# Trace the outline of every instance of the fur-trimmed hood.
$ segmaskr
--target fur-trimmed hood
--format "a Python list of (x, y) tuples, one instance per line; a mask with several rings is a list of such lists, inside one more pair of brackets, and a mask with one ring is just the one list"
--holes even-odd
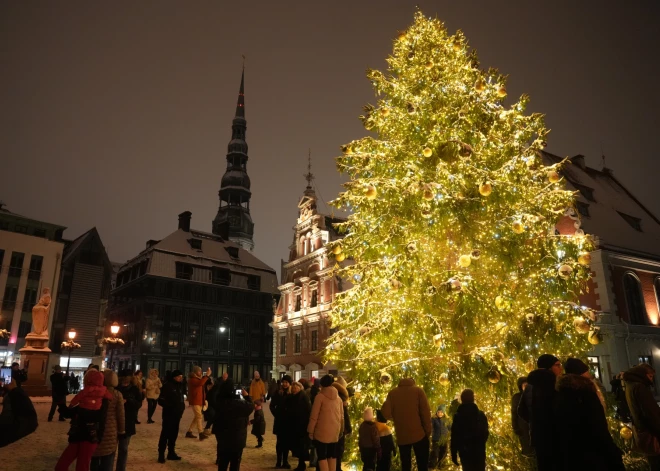
[(623, 381), (631, 383), (641, 383), (649, 387), (652, 384), (646, 375), (650, 371), (648, 366), (643, 365), (639, 365), (630, 369), (623, 374)]
[(559, 392), (571, 390), (578, 391), (590, 391), (597, 394), (596, 385), (590, 378), (574, 374), (564, 374), (557, 379), (555, 389)]

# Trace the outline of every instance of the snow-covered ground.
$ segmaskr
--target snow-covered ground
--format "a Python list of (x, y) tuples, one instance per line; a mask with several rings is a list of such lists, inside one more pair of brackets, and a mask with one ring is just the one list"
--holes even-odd
[[(177, 452), (183, 459), (179, 462), (168, 461), (164, 464), (157, 463), (157, 445), (161, 427), (161, 410), (159, 406), (154, 415), (155, 424), (147, 424), (146, 411), (147, 407), (146, 400), (139, 412), (140, 425), (137, 425), (137, 434), (131, 438), (127, 469), (131, 471), (170, 470), (218, 470), (215, 464), (216, 454), (216, 444), (215, 435), (201, 442), (197, 439), (186, 439), (184, 436), (192, 419), (192, 410), (187, 408), (182, 418), (179, 437), (177, 441)], [(0, 449), (0, 471), (53, 471), (56, 462), (67, 444), (68, 422), (58, 422), (57, 412), (52, 423), (47, 421), (51, 398), (32, 398), (39, 420), (39, 426), (33, 434), (15, 443)], [(272, 468), (276, 462), (275, 445), (275, 437), (272, 433), (272, 416), (266, 405), (264, 409), (267, 424), (264, 445), (262, 449), (255, 449), (256, 438), (249, 433), (251, 425), (248, 429), (248, 439), (241, 466), (241, 471), (251, 471)], [(290, 460), (294, 468), (297, 463), (297, 459)], [(70, 469), (75, 469), (75, 463)]]

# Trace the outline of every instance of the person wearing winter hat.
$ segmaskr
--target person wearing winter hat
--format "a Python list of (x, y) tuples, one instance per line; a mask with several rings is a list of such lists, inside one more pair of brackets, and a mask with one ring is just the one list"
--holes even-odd
[(656, 447), (660, 438), (660, 408), (655, 399), (651, 388), (655, 383), (655, 371), (650, 365), (642, 363), (624, 372), (623, 379), (625, 386), (625, 397), (633, 422), (633, 436), (640, 450), (646, 455), (651, 471), (660, 470), (660, 456), (657, 452)]
[(138, 422), (138, 411), (142, 402), (142, 393), (139, 387), (135, 384), (133, 371), (129, 369), (123, 369), (119, 375), (119, 384), (116, 389), (122, 394), (125, 413), (125, 432), (119, 439), (118, 447), (116, 471), (125, 471), (128, 457), (128, 449), (132, 436), (136, 434), (136, 428), (135, 426)]
[(451, 454), (453, 463), (458, 466), (458, 457), (463, 470), (468, 471), (486, 471), (486, 442), (489, 435), (488, 422), (485, 415), (475, 404), (474, 392), (470, 389), (464, 389), (461, 394), (461, 404), (454, 416), (451, 431)]
[(531, 457), (534, 453), (531, 443), (529, 433), (529, 423), (518, 415), (518, 410), (524, 391), (527, 387), (527, 377), (521, 377), (517, 379), (517, 384), (519, 392), (513, 395), (511, 401), (511, 420), (513, 431), (518, 437), (521, 447), (521, 451), (524, 456)]
[(518, 415), (529, 424), (531, 443), (536, 455), (538, 471), (554, 470), (558, 469), (558, 456), (556, 451), (557, 433), (556, 424), (553, 412), (554, 399), (556, 394), (555, 385), (556, 379), (562, 372), (562, 366), (560, 361), (555, 355), (545, 354), (538, 357), (537, 364), (538, 368), (530, 373), (528, 377), (528, 384), (523, 393), (518, 409)]
[(337, 449), (337, 443), (344, 429), (343, 418), (343, 405), (336, 388), (332, 387), (334, 379), (331, 375), (326, 375), (320, 380), (321, 390), (315, 400), (311, 413), (307, 431), (315, 446), (318, 457), (318, 471), (332, 471), (336, 469)]
[(165, 449), (168, 449), (167, 460), (181, 460), (181, 457), (177, 455), (175, 449), (179, 428), (181, 418), (185, 409), (184, 395), (183, 374), (180, 370), (173, 370), (170, 375), (170, 379), (162, 387), (158, 401), (158, 403), (162, 408), (162, 427), (158, 445), (158, 463), (165, 463)]
[(392, 459), (393, 456), (396, 456), (396, 448), (391, 430), (387, 425), (387, 421), (380, 410), (376, 410), (376, 425), (379, 435), (381, 454), (377, 462), (376, 471), (390, 471)]
[(565, 374), (575, 374), (586, 378), (590, 380), (594, 383), (599, 400), (604, 410), (607, 411), (607, 406), (603, 392), (601, 388), (601, 384), (595, 380), (588, 366), (582, 360), (575, 358), (568, 358), (564, 365)]
[(73, 417), (69, 434), (69, 444), (60, 457), (55, 467), (55, 471), (67, 471), (73, 461), (77, 461), (76, 467), (77, 471), (88, 471), (93, 454), (103, 437), (106, 417), (104, 405), (114, 398), (104, 385), (104, 375), (98, 371), (92, 369), (87, 372), (84, 378), (84, 389), (72, 399), (69, 410)]
[[(227, 471), (228, 466), (231, 471), (239, 471), (243, 451), (246, 445), (249, 417), (254, 410), (254, 406), (248, 392), (239, 386), (235, 388), (232, 380), (229, 378), (218, 387), (216, 399), (216, 411), (212, 431), (216, 436), (217, 443), (218, 471)], [(240, 388), (243, 400), (234, 392)]]
[(363, 463), (363, 471), (370, 470), (375, 471), (376, 467), (376, 462), (381, 454), (380, 439), (377, 426), (374, 421), (374, 415), (372, 407), (366, 407), (363, 413), (363, 421), (360, 426), (358, 432), (358, 437), (360, 456)]
[(291, 455), (298, 458), (298, 465), (295, 469), (298, 471), (303, 471), (306, 467), (305, 463), (309, 458), (309, 441), (307, 433), (307, 426), (310, 418), (311, 404), (300, 382), (293, 382), (291, 386), (291, 392), (286, 396), (283, 417), (284, 418), (283, 437), (285, 441), (287, 451), (291, 451)]
[(433, 431), (431, 439), (431, 451), (429, 464), (429, 468), (432, 469), (440, 468), (441, 466), (447, 451), (447, 447), (449, 431), (446, 422), (445, 405), (439, 405), (432, 420)]
[(349, 395), (346, 381), (341, 376), (331, 385), (337, 390), (343, 405), (344, 429), (342, 434), (337, 444), (337, 450), (336, 471), (342, 471), (341, 466), (345, 450), (345, 443), (346, 437), (352, 433), (352, 428), (348, 411), (348, 405)]
[(272, 397), (269, 408), (274, 418), (273, 427), (273, 434), (277, 435), (276, 448), (277, 460), (275, 468), (279, 468), (290, 469), (290, 465), (288, 462), (288, 451), (285, 435), (285, 419), (284, 415), (286, 407), (286, 399), (290, 392), (291, 385), (293, 381), (290, 375), (283, 375), (280, 381), (280, 388)]
[(592, 379), (587, 365), (579, 359), (571, 358), (565, 362), (566, 374), (559, 377), (556, 383), (556, 393), (554, 401), (554, 415), (557, 427), (562, 432), (556, 434), (556, 452), (559, 458), (559, 469), (570, 471), (589, 469), (612, 471), (625, 471), (621, 451), (615, 444), (610, 434), (605, 412), (598, 396), (598, 388)]
[(103, 437), (93, 454), (91, 462), (91, 471), (113, 471), (114, 467), (115, 457), (118, 445), (118, 437), (125, 435), (125, 412), (123, 396), (116, 388), (118, 385), (118, 378), (116, 373), (111, 370), (107, 369), (103, 371), (104, 379), (104, 383), (109, 393), (114, 396), (108, 403)]

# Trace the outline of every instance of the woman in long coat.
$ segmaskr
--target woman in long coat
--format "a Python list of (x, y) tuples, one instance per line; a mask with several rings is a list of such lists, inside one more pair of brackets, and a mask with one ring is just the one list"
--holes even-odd
[(311, 409), (311, 403), (308, 397), (304, 392), (303, 386), (298, 382), (294, 382), (291, 387), (291, 393), (286, 398), (284, 409), (284, 417), (283, 430), (287, 449), (291, 451), (293, 457), (300, 459), (296, 470), (301, 471), (306, 468), (305, 461), (309, 459), (309, 442), (307, 430)]
[(116, 373), (111, 370), (104, 370), (104, 385), (113, 397), (108, 403), (104, 433), (101, 441), (92, 456), (90, 471), (112, 471), (114, 468), (115, 456), (118, 444), (118, 435), (123, 435), (125, 432), (125, 413), (122, 394), (115, 389), (118, 384), (118, 378)]

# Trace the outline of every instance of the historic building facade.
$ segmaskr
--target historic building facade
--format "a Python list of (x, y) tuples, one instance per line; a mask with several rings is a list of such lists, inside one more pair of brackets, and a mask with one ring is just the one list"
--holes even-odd
[(61, 261), (64, 249), (63, 234), (66, 227), (37, 220), (11, 212), (0, 203), (0, 297), (0, 329), (8, 330), (10, 334), (8, 338), (0, 339), (0, 364), (10, 364), (15, 361), (19, 361), (18, 352), (25, 344), (25, 336), (32, 331), (32, 308), (37, 302), (44, 288), (50, 289), (52, 301), (48, 329), (51, 333), (53, 313), (57, 297)]
[[(566, 179), (567, 187), (579, 192), (576, 206), (578, 214), (570, 213), (558, 224), (557, 231), (564, 234), (582, 231), (595, 237), (596, 248), (591, 255), (591, 266), (593, 277), (590, 281), (589, 292), (582, 296), (583, 304), (600, 312), (598, 326), (602, 335), (602, 342), (596, 345), (589, 359), (594, 372), (599, 376), (605, 385), (619, 372), (642, 362), (660, 366), (660, 221), (616, 179), (610, 169), (597, 170), (586, 166), (583, 156), (577, 155), (562, 169), (562, 176)], [(562, 159), (544, 152), (545, 162), (556, 163)]]
[(119, 336), (126, 342), (124, 346), (109, 350), (105, 360), (115, 368), (157, 368), (162, 374), (178, 368), (188, 373), (194, 365), (212, 369), (214, 377), (228, 372), (236, 382), (246, 382), (257, 369), (266, 379), (273, 368), (273, 335), (271, 326), (273, 306), (279, 297), (276, 273), (252, 254), (254, 225), (249, 213), (250, 183), (246, 170), (247, 152), (243, 73), (227, 156), (227, 170), (222, 179), (219, 211), (212, 223), (212, 233), (191, 229), (191, 212), (180, 213), (177, 230), (163, 239), (148, 241), (145, 249), (119, 268), (108, 311), (105, 336), (110, 335), (110, 324), (116, 321), (121, 325)]
[(308, 185), (298, 205), (299, 214), (294, 229), (293, 242), (289, 248), (289, 260), (281, 265), (280, 301), (275, 310), (273, 324), (276, 363), (274, 369), (278, 377), (284, 374), (291, 374), (294, 379), (318, 377), (328, 372), (337, 374), (336, 368), (330, 364), (324, 364), (320, 355), (330, 334), (329, 315), (336, 293), (347, 287), (333, 275), (333, 260), (328, 258), (327, 244), (341, 237), (332, 225), (342, 220), (318, 213), (316, 195), (311, 185), (313, 177), (310, 170), (307, 175)]

